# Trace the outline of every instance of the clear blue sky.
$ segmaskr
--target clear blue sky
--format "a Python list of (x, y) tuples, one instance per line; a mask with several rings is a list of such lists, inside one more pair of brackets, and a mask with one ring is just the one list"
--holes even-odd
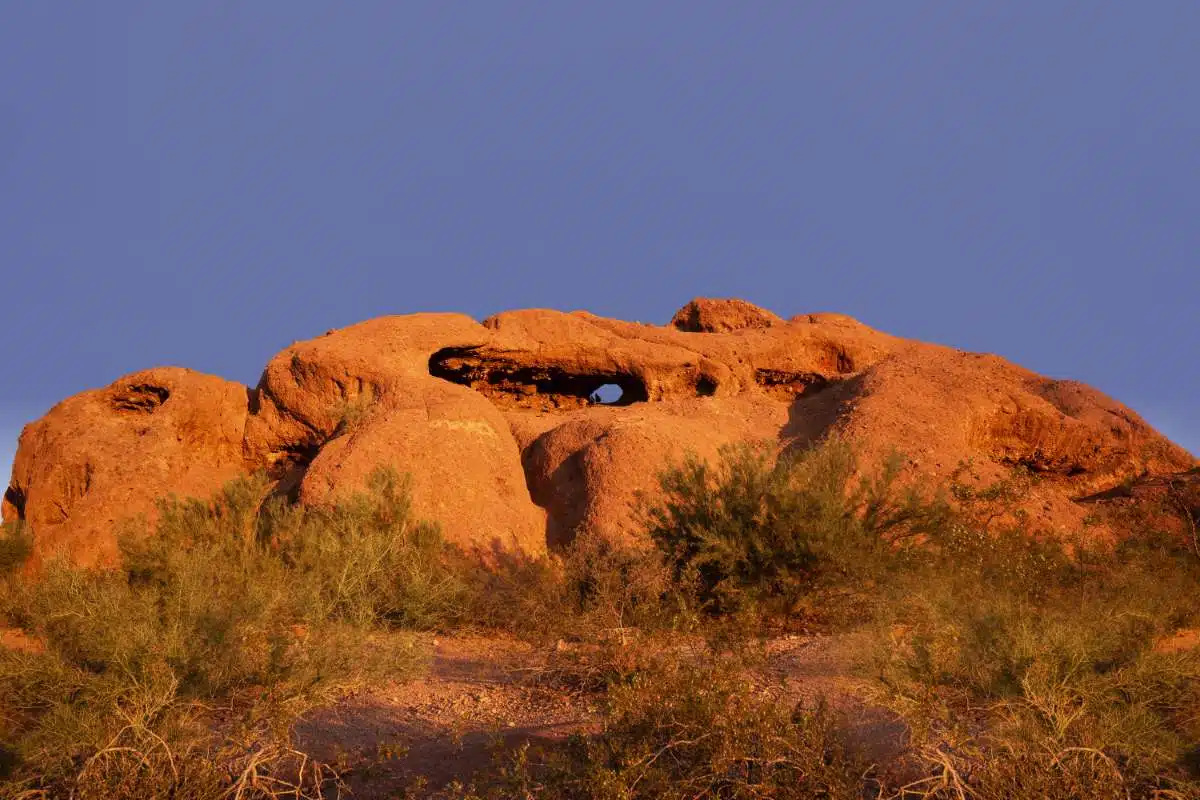
[(181, 364), (253, 384), (267, 359), (287, 343), (378, 314), (453, 309), (481, 317), (506, 308), (544, 306), (660, 323), (693, 295), (740, 296), (784, 313), (842, 311), (892, 333), (997, 353), (1044, 373), (1088, 381), (1135, 407), (1183, 444), (1200, 451), (1196, 310), (1200, 289), (1200, 2), (1174, 2), (704, 2), (491, 2), (214, 2), (7, 0), (0, 15), (0, 330), (0, 462), (8, 462), (19, 426), (67, 395), (153, 364)]

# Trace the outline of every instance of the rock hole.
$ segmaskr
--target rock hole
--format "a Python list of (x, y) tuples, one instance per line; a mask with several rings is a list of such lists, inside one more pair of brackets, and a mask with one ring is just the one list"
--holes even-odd
[(290, 503), (298, 502), (301, 485), (310, 465), (319, 453), (321, 445), (313, 442), (305, 442), (295, 444), (273, 454), (273, 462), (267, 467), (267, 474), (275, 483), (273, 494), (284, 498)]
[(19, 520), (25, 520), (26, 497), (24, 492), (17, 487), (11, 486), (6, 489), (3, 498), (4, 504), (10, 506), (14, 509)]
[(146, 414), (152, 414), (170, 398), (170, 391), (163, 387), (146, 384), (135, 384), (115, 393), (112, 400), (112, 406), (116, 411)]
[[(524, 408), (544, 411), (571, 410), (599, 402), (606, 405), (624, 406), (649, 400), (648, 391), (643, 380), (635, 374), (602, 370), (592, 371), (576, 370), (569, 367), (515, 358), (506, 353), (489, 353), (477, 347), (452, 347), (435, 352), (429, 360), (430, 375), (477, 390), (498, 406), (505, 408)], [(592, 399), (601, 391), (600, 399)]]
[(717, 387), (717, 383), (711, 378), (707, 376), (701, 376), (697, 381), (695, 389), (697, 396), (706, 397), (715, 395)]
[(815, 394), (831, 385), (830, 381), (821, 374), (809, 372), (798, 372), (760, 368), (756, 370), (755, 377), (756, 383), (767, 393), (785, 399), (790, 399), (794, 397)]
[(607, 383), (602, 385), (589, 395), (588, 401), (593, 404), (606, 405), (619, 405), (624, 392), (618, 384), (611, 383)]

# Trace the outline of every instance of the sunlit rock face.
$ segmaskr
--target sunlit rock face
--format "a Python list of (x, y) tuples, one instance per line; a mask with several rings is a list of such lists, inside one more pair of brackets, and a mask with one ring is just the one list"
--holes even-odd
[(450, 542), (481, 553), (538, 554), (587, 530), (623, 542), (640, 542), (636, 504), (653, 499), (660, 469), (689, 452), (710, 459), (727, 443), (760, 439), (795, 448), (837, 436), (852, 442), (869, 461), (900, 451), (908, 478), (943, 480), (967, 461), (979, 482), (996, 481), (1017, 465), (1042, 477), (1026, 504), (1032, 523), (1051, 532), (1075, 530), (1089, 509), (1077, 500), (1113, 489), (1130, 478), (1187, 471), (1197, 462), (1121, 404), (1084, 385), (1042, 377), (1002, 359), (889, 336), (840, 314), (807, 314), (787, 320), (740, 300), (696, 299), (681, 309), (665, 327), (575, 313), (531, 309), (502, 313), (481, 322), (457, 314), (421, 314), (374, 319), (294, 344), (271, 359), (255, 389), (179, 368), (149, 370), (65, 400), (24, 431), (3, 505), (4, 520), (24, 520), (33, 529), (37, 559), (59, 550), (90, 564), (115, 557), (114, 530), (129, 516), (153, 517), (155, 499), (169, 494), (207, 497), (232, 477), (263, 470), (294, 503), (327, 504), (364, 487), (368, 475), (382, 465), (410, 474), (416, 513), (439, 523)]

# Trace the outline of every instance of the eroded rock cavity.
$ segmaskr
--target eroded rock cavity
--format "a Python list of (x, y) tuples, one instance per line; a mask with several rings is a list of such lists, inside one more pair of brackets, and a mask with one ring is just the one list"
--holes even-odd
[[(430, 374), (438, 378), (469, 387), (481, 393), (499, 407), (545, 411), (568, 411), (598, 404), (625, 406), (648, 401), (649, 395), (645, 382), (636, 374), (611, 371), (589, 371), (548, 364), (530, 365), (485, 352), (480, 347), (452, 347), (436, 351), (429, 360)], [(619, 398), (606, 404), (597, 393), (605, 386), (620, 387)]]

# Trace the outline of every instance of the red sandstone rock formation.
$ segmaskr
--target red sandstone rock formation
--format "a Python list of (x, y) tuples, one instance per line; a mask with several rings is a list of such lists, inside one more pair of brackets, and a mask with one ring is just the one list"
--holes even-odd
[(671, 320), (671, 325), (682, 331), (717, 333), (729, 332), (751, 328), (764, 328), (784, 323), (782, 319), (770, 312), (739, 299), (717, 300), (705, 298), (696, 298), (679, 310)]
[[(638, 492), (653, 492), (660, 468), (689, 451), (711, 458), (722, 444), (752, 438), (804, 445), (831, 435), (844, 436), (874, 458), (895, 449), (906, 455), (908, 474), (942, 479), (967, 459), (985, 482), (1020, 464), (1044, 477), (1028, 507), (1036, 523), (1049, 529), (1074, 530), (1087, 511), (1075, 498), (1108, 490), (1130, 477), (1180, 472), (1196, 465), (1192, 456), (1154, 431), (1133, 412), (1086, 386), (1041, 377), (1002, 359), (896, 338), (836, 314), (804, 315), (787, 321), (742, 301), (695, 300), (686, 305), (666, 328), (548, 310), (506, 312), (479, 323), (458, 314), (423, 314), (375, 319), (292, 345), (270, 361), (256, 390), (182, 370), (151, 370), (66, 400), (23, 433), (3, 516), (31, 523), (40, 555), (62, 545), (84, 561), (112, 556), (112, 528), (125, 515), (153, 512), (153, 498), (166, 494), (207, 495), (236, 474), (263, 468), (299, 503), (324, 503), (360, 487), (373, 468), (387, 464), (412, 475), (416, 512), (440, 522), (449, 539), (467, 548), (535, 554), (586, 529), (614, 538), (637, 537), (632, 505)], [(606, 383), (621, 388), (619, 401), (596, 404), (593, 393)]]
[(244, 463), (242, 443), (247, 416), (247, 388), (236, 383), (178, 368), (159, 368), (128, 375), (106, 388), (88, 391), (65, 400), (23, 430), (3, 506), (3, 520), (23, 519), (33, 528), (36, 557), (45, 557), (61, 548), (84, 564), (108, 560), (116, 554), (115, 531), (124, 520), (139, 515), (153, 515), (156, 499), (170, 495), (207, 497), (252, 466)]

